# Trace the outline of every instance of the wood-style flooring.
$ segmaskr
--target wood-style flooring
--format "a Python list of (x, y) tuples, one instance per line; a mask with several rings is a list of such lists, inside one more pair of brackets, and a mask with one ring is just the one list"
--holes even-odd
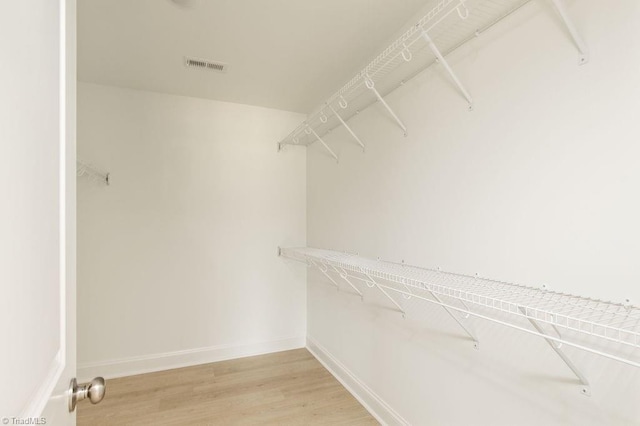
[(305, 349), (294, 350), (153, 373), (108, 380), (106, 397), (99, 405), (92, 405), (87, 401), (82, 401), (78, 407), (77, 424), (89, 426), (112, 425), (116, 426), (135, 425), (378, 425), (376, 421), (338, 381)]

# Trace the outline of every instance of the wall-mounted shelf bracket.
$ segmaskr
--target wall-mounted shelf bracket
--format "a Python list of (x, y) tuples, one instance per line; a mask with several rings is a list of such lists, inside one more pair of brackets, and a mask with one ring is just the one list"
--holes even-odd
[(364, 296), (362, 292), (348, 279), (348, 275), (346, 271), (342, 268), (338, 269), (334, 265), (330, 265), (335, 272), (354, 289), (359, 296), (360, 296), (362, 300)]
[(387, 103), (375, 87), (375, 83), (373, 81), (369, 76), (365, 75), (364, 77), (365, 85), (367, 88), (373, 92), (377, 99), (385, 108), (394, 119), (399, 126), (403, 131), (405, 136), (407, 136), (407, 129), (404, 124)]
[(357, 142), (361, 147), (363, 151), (365, 150), (365, 146), (364, 144), (354, 132), (350, 127), (338, 113), (330, 104), (329, 106), (328, 106), (331, 111)]
[(363, 275), (374, 285), (396, 306), (404, 318), (405, 316), (405, 311), (401, 305), (392, 297), (390, 296), (388, 292), (373, 279), (370, 275), (363, 271)]
[(313, 128), (307, 125), (305, 132), (308, 134), (313, 134), (316, 139), (321, 143), (334, 159), (338, 162), (338, 157), (335, 153), (326, 143), (317, 133)]
[[(545, 340), (549, 345), (576, 376), (582, 385), (581, 394), (587, 396), (591, 396), (591, 391), (589, 383), (586, 377), (567, 355), (563, 351), (561, 342), (545, 337), (549, 335), (544, 328), (534, 319), (527, 315), (526, 309), (521, 307), (519, 309), (536, 330), (539, 334), (543, 336)], [(560, 331), (555, 326), (554, 329), (558, 334), (561, 339)]]
[(78, 159), (76, 161), (76, 173), (77, 177), (85, 176), (92, 180), (105, 183), (106, 185), (110, 185), (110, 173), (107, 173), (99, 171), (90, 165)]
[(434, 54), (439, 62), (444, 68), (458, 88), (469, 104), (469, 110), (472, 110), (473, 102), (472, 98), (464, 86), (454, 72), (448, 63), (426, 31), (422, 30), (421, 35), (422, 37), (428, 45), (431, 50)]
[(479, 342), (476, 336), (464, 322), (449, 308), (445, 304), (440, 297), (433, 292), (427, 290), (428, 292), (458, 324), (466, 333), (472, 340), (473, 342), (474, 349), (479, 350)]
[[(459, 318), (459, 315), (455, 313), (453, 309), (450, 309), (447, 305), (438, 295), (426, 288), (424, 288), (425, 291), (451, 316), (472, 340), (474, 349), (479, 350), (480, 346), (479, 341), (475, 334), (462, 320), (470, 317), (469, 313), (470, 309), (463, 301), (460, 301), (464, 308), (458, 312), (462, 314), (462, 318)], [(406, 294), (402, 292), (406, 299), (411, 299), (414, 295), (410, 288), (407, 284), (402, 284), (406, 290)], [(401, 266), (405, 266), (404, 261), (402, 261)]]
[(580, 53), (579, 60), (579, 65), (586, 64), (589, 60), (589, 53), (588, 48), (578, 31), (566, 9), (566, 6), (564, 0), (551, 0), (555, 8), (566, 27)]
[(328, 278), (338, 291), (340, 289), (339, 284), (327, 273), (328, 269), (325, 265), (320, 265), (311, 259), (309, 259), (312, 264), (324, 275)]

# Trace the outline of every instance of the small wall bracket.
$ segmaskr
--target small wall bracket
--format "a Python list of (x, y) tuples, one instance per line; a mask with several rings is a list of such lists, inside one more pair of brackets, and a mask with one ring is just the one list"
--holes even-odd
[(429, 293), (443, 308), (458, 324), (466, 333), (472, 340), (473, 342), (474, 349), (479, 350), (479, 342), (476, 336), (464, 322), (449, 308), (446, 305), (439, 296), (432, 292), (428, 291)]
[(378, 100), (385, 108), (394, 119), (398, 125), (403, 131), (405, 136), (407, 136), (407, 129), (405, 125), (391, 108), (378, 91), (375, 87), (375, 83), (373, 81), (367, 74), (363, 76), (365, 82), (365, 86), (372, 91)]
[(329, 108), (351, 135), (357, 142), (361, 147), (363, 151), (365, 150), (365, 146), (364, 144), (338, 113), (330, 104)]
[(580, 34), (567, 11), (564, 0), (551, 0), (555, 8), (566, 27), (580, 53), (579, 60), (579, 65), (585, 65), (589, 60), (589, 51), (587, 46)]
[(473, 100), (469, 93), (453, 71), (448, 63), (435, 44), (427, 33), (424, 29), (420, 34), (436, 57), (437, 61), (442, 65), (458, 88), (469, 104), (469, 109), (472, 110), (473, 104)]
[(348, 278), (347, 272), (343, 269), (339, 270), (339, 269), (332, 265), (330, 265), (335, 272), (345, 281), (356, 291), (359, 296), (363, 299), (363, 294)]
[(309, 259), (314, 266), (328, 279), (329, 279), (334, 286), (335, 286), (338, 291), (340, 290), (339, 284), (327, 273), (327, 270), (326, 265), (324, 269), (313, 260)]
[(76, 176), (79, 177), (85, 176), (94, 181), (100, 182), (100, 181), (104, 182), (107, 186), (110, 185), (110, 173), (100, 171), (96, 169), (92, 166), (84, 162), (79, 159), (76, 159)]
[[(425, 289), (433, 298), (458, 324), (472, 340), (474, 349), (479, 350), (479, 341), (475, 334), (463, 321), (453, 310), (446, 306), (446, 304), (438, 295), (431, 291), (426, 288)], [(464, 319), (469, 318), (469, 308), (464, 302), (460, 302), (466, 310), (466, 315), (462, 315)], [(407, 290), (409, 294), (414, 294), (406, 284), (403, 284)], [(401, 265), (405, 266), (404, 260), (402, 260)]]
[[(549, 335), (540, 324), (534, 319), (529, 316), (524, 308), (521, 307), (520, 310), (525, 317), (537, 331), (541, 335), (545, 338), (545, 340), (549, 345), (576, 376), (582, 385), (581, 394), (587, 396), (591, 396), (591, 392), (589, 383), (586, 377), (567, 355), (564, 352), (559, 343), (551, 339), (544, 337)], [(553, 328), (559, 333), (556, 327)]]
[(313, 128), (307, 125), (306, 129), (304, 130), (309, 134), (313, 134), (315, 138), (319, 141), (335, 160), (338, 162), (338, 157), (335, 153), (326, 143), (317, 133)]
[(363, 271), (362, 273), (367, 277), (370, 282), (374, 285), (396, 306), (403, 317), (404, 318), (406, 314), (404, 309), (403, 308), (394, 298), (389, 295), (387, 291), (384, 290), (370, 275)]

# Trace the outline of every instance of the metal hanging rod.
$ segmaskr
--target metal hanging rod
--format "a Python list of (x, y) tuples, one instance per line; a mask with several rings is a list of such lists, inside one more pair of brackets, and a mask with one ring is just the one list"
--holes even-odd
[(76, 173), (79, 178), (83, 176), (95, 181), (103, 182), (107, 185), (111, 184), (110, 183), (110, 174), (108, 173), (102, 172), (94, 168), (90, 165), (78, 159), (77, 158), (76, 165)]
[[(428, 13), (384, 50), (317, 109), (302, 123), (277, 144), (279, 150), (286, 145), (298, 145), (307, 146), (319, 140), (326, 134), (340, 127), (344, 127), (363, 149), (365, 145), (347, 123), (354, 115), (376, 102), (380, 103), (406, 135), (408, 129), (384, 97), (434, 64), (439, 64), (449, 76), (472, 110), (473, 99), (469, 91), (445, 59), (447, 55), (467, 42), (479, 36), (488, 29), (533, 0), (440, 0)], [(588, 48), (571, 19), (563, 0), (539, 0), (554, 6), (580, 53), (580, 65), (588, 62)], [(311, 127), (317, 135), (306, 132), (307, 127)]]
[[(328, 277), (336, 288), (341, 288), (328, 273), (334, 271), (354, 288), (356, 281), (364, 282), (368, 287), (379, 289), (404, 316), (405, 310), (400, 299), (394, 298), (392, 294), (400, 295), (407, 299), (421, 300), (443, 307), (474, 342), (474, 346), (478, 349), (478, 338), (472, 331), (467, 319), (473, 317), (484, 319), (544, 338), (558, 356), (576, 376), (582, 385), (581, 394), (589, 396), (591, 392), (587, 378), (563, 350), (563, 345), (574, 347), (636, 367), (640, 367), (640, 308), (626, 304), (610, 302), (497, 281), (365, 258), (352, 254), (329, 250), (310, 248), (279, 248), (278, 252), (280, 256), (303, 262), (319, 269)], [(533, 328), (528, 328), (522, 323), (525, 318)], [(359, 296), (364, 296), (359, 288), (355, 288)]]

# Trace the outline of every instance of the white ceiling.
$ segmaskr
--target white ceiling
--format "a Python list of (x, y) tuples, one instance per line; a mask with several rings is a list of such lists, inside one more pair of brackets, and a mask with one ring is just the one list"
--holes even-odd
[[(262, 106), (306, 113), (316, 107), (371, 60), (426, 4), (434, 0), (82, 0), (78, 4), (78, 79), (82, 81)], [(184, 67), (184, 55), (229, 63), (228, 73), (218, 73)]]

